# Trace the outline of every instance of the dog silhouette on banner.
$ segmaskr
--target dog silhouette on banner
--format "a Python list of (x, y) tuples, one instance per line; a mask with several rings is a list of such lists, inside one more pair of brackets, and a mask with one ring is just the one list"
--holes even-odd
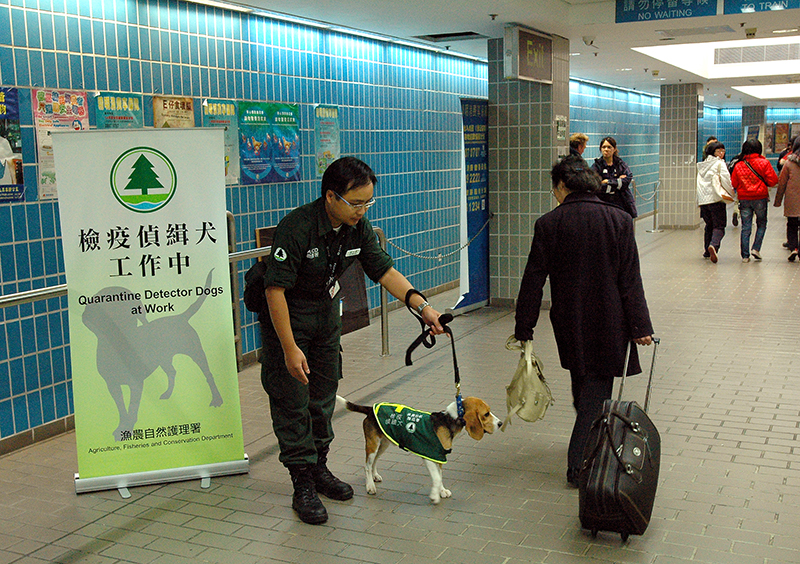
[[(126, 302), (124, 307), (118, 302), (95, 300), (86, 305), (82, 318), (83, 324), (97, 336), (97, 350), (96, 361), (98, 373), (103, 378), (119, 412), (119, 424), (113, 433), (115, 440), (120, 441), (124, 431), (132, 431), (136, 423), (145, 380), (159, 368), (163, 369), (168, 379), (167, 389), (159, 398), (163, 400), (169, 399), (173, 393), (177, 372), (173, 365), (174, 357), (181, 354), (190, 357), (205, 375), (211, 394), (210, 407), (222, 406), (223, 401), (212, 374), (197, 331), (190, 325), (189, 320), (201, 307), (206, 297), (204, 293), (182, 313), (164, 316), (148, 321), (142, 301)], [(121, 287), (108, 287), (99, 291), (95, 296), (114, 295), (131, 291)], [(130, 389), (130, 405), (126, 408), (123, 393), (123, 385)], [(206, 282), (206, 289), (210, 288), (213, 269), (209, 272)], [(137, 314), (132, 314), (131, 306), (137, 310)]]

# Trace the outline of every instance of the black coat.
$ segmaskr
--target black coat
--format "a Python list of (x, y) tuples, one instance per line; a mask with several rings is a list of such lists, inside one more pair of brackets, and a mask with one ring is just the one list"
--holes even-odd
[[(602, 185), (604, 191), (599, 196), (601, 200), (618, 205), (627, 212), (634, 218), (638, 217), (638, 212), (636, 207), (635, 198), (630, 188), (630, 185), (633, 178), (633, 174), (629, 166), (618, 156), (613, 156), (613, 165), (608, 165), (602, 156), (594, 160), (592, 167), (607, 183)], [(625, 176), (625, 178), (620, 178), (620, 176)]]
[[(622, 376), (627, 343), (632, 339), (652, 335), (653, 331), (645, 298), (632, 219), (627, 213), (589, 193), (570, 193), (562, 204), (536, 221), (534, 235), (517, 302), (515, 335), (518, 340), (530, 340), (538, 320), (546, 277), (550, 277), (552, 304), (550, 315), (562, 367), (568, 370), (603, 377)], [(632, 346), (628, 375), (641, 372), (636, 347)]]

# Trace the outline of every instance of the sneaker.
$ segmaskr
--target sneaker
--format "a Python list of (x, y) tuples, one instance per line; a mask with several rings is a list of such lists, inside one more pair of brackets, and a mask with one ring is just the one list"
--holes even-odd
[(742, 258), (742, 262), (744, 263), (748, 263), (750, 262), (750, 258), (748, 257), (744, 257), (746, 258)]
[(793, 262), (794, 262), (798, 255), (798, 249), (793, 249), (788, 258), (788, 261)]
[(718, 260), (717, 251), (713, 245), (709, 245), (708, 249), (709, 257), (712, 263), (717, 263)]
[(760, 256), (760, 251), (756, 249), (752, 249), (751, 252), (752, 257), (756, 260), (754, 261), (761, 261), (762, 259), (761, 254)]
[(783, 244), (782, 242), (782, 246), (787, 249), (790, 249), (789, 243), (788, 242), (784, 242)]

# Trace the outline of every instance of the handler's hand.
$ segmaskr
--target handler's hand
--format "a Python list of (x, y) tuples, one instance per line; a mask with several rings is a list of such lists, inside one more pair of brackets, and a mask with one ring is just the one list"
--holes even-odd
[(289, 352), (285, 352), (284, 356), (287, 369), (292, 377), (293, 377), (306, 386), (308, 383), (307, 375), (311, 373), (305, 355), (299, 347), (296, 347)]
[(639, 345), (651, 345), (653, 341), (651, 336), (644, 336), (646, 337), (642, 337), (633, 339), (634, 342)]
[(421, 315), (426, 324), (432, 329), (432, 334), (437, 335), (443, 334), (444, 330), (439, 321), (440, 313), (432, 307), (427, 307), (423, 309), (423, 310)]

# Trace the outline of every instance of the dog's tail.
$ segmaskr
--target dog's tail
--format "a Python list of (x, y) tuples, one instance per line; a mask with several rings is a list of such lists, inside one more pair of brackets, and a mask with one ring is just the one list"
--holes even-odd
[(202, 292), (196, 301), (187, 308), (181, 315), (187, 319), (191, 318), (200, 308), (205, 300), (206, 296), (208, 295), (208, 291), (211, 288), (212, 276), (214, 269), (212, 268), (209, 272), (206, 279), (204, 288), (206, 291)]
[(373, 411), (370, 406), (366, 406), (355, 404), (342, 397), (338, 395), (336, 397), (336, 408), (344, 408), (350, 411), (355, 412), (361, 413), (365, 415), (370, 415)]

